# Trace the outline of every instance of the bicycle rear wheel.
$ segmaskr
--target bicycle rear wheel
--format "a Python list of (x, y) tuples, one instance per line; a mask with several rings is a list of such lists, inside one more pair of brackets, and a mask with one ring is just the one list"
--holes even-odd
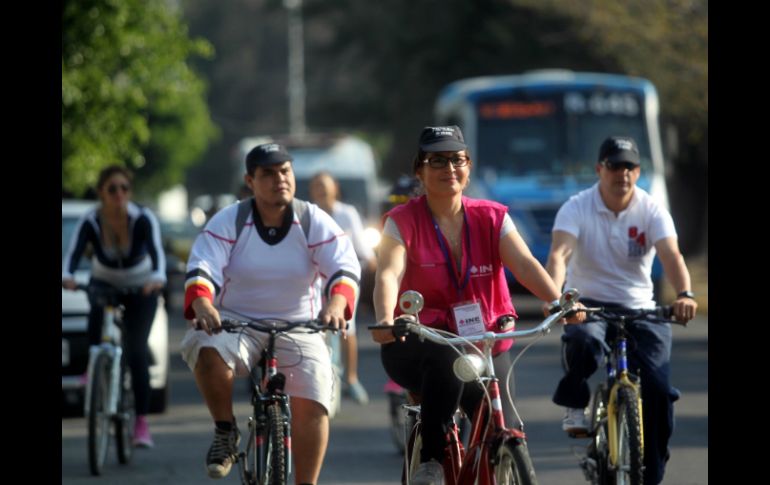
[(511, 438), (501, 444), (497, 452), (493, 467), (493, 473), (497, 484), (516, 485), (537, 485), (537, 481), (533, 465), (528, 450), (526, 443), (523, 439)]
[(88, 418), (88, 447), (89, 465), (92, 475), (99, 476), (102, 472), (109, 445), (109, 438), (111, 421), (108, 412), (108, 406), (111, 363), (107, 354), (98, 354), (91, 378), (90, 412)]
[[(402, 484), (407, 484), (407, 477), (412, 477), (420, 463), (420, 458), (422, 446), (421, 429), (421, 422), (417, 422), (412, 426), (404, 455), (404, 466), (402, 472)], [(407, 415), (407, 419), (409, 420), (411, 416)]]
[(280, 404), (276, 402), (269, 405), (267, 411), (268, 436), (266, 442), (266, 458), (265, 462), (267, 465), (265, 476), (261, 483), (268, 485), (285, 485), (288, 480), (288, 451), (286, 445), (286, 430), (285, 423), (288, 417), (284, 413)]
[(121, 370), (122, 375), (120, 389), (119, 387), (118, 414), (114, 419), (116, 439), (117, 443), (117, 452), (119, 463), (126, 464), (130, 462), (133, 455), (133, 437), (136, 418), (135, 409), (135, 400), (130, 369), (124, 365)]
[(638, 395), (634, 389), (627, 387), (622, 387), (618, 392), (618, 461), (615, 473), (615, 485), (641, 485), (643, 480), (643, 464), (642, 433)]

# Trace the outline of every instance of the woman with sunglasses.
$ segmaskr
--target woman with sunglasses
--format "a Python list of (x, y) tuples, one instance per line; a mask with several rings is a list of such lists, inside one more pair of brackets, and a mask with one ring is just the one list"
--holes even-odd
[[(134, 433), (134, 445), (138, 447), (152, 447), (153, 443), (146, 420), (150, 399), (149, 358), (148, 340), (158, 301), (158, 293), (166, 283), (165, 260), (158, 221), (150, 210), (131, 201), (131, 172), (124, 167), (113, 165), (100, 171), (97, 183), (97, 192), (100, 202), (79, 221), (63, 263), (62, 287), (72, 290), (76, 289), (74, 271), (89, 244), (92, 250), (91, 284), (105, 284), (120, 288), (142, 288), (141, 292), (128, 294), (123, 296), (126, 349), (135, 395), (136, 423)], [(92, 302), (88, 325), (89, 345), (99, 344), (101, 338), (102, 308)]]
[[(490, 331), (510, 331), (516, 313), (512, 304), (504, 272), (507, 267), (521, 283), (537, 297), (547, 302), (555, 302), (560, 296), (559, 289), (530, 251), (515, 227), (505, 206), (494, 202), (468, 198), (462, 194), (469, 181), (472, 163), (460, 129), (456, 126), (425, 127), (420, 136), (417, 154), (413, 161), (413, 173), (423, 186), (425, 194), (391, 210), (384, 217), (384, 235), (378, 250), (378, 268), (375, 280), (374, 301), (377, 323), (390, 325), (400, 312), (396, 307), (399, 295), (406, 290), (416, 290), (424, 296), (424, 307), (420, 314), (421, 323), (465, 336)], [(443, 483), (444, 427), (449, 421), (459, 403), (469, 416), (483, 393), (478, 385), (464, 385), (452, 373), (452, 364), (456, 356), (452, 349), (410, 335), (398, 343), (388, 330), (373, 330), (373, 339), (381, 344), (381, 358), (386, 371), (395, 382), (422, 397), (422, 442), (420, 465), (410, 483), (417, 484)], [(506, 340), (497, 343), (493, 350), (496, 368), (507, 370), (511, 363), (508, 351), (513, 342)], [(512, 410), (504, 408), (507, 422), (512, 422)]]

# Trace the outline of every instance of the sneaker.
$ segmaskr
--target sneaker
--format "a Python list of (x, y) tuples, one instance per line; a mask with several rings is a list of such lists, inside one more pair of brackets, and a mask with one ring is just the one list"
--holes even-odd
[(366, 405), (369, 401), (369, 397), (367, 392), (358, 380), (353, 383), (349, 383), (344, 386), (343, 391), (343, 395), (349, 397), (361, 405)]
[(147, 422), (146, 417), (142, 415), (137, 415), (135, 422), (133, 440), (133, 446), (139, 448), (150, 448), (154, 447), (154, 443), (150, 434)]
[(443, 467), (437, 460), (432, 460), (420, 464), (409, 482), (414, 485), (444, 485), (444, 472)]
[(588, 425), (585, 418), (585, 409), (581, 408), (567, 408), (562, 423), (563, 430), (572, 435), (583, 435), (588, 433)]
[(237, 460), (238, 446), (240, 442), (240, 433), (234, 423), (231, 431), (225, 431), (215, 427), (215, 434), (214, 439), (207, 453), (206, 461), (207, 473), (210, 478), (222, 478), (228, 475), (233, 463)]

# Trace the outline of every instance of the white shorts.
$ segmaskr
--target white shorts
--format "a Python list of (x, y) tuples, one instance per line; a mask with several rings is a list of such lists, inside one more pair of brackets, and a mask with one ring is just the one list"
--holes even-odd
[[(278, 362), (278, 368), (286, 377), (285, 393), (291, 396), (300, 397), (318, 402), (328, 410), (330, 409), (334, 383), (330, 355), (322, 334), (318, 333), (307, 333), (291, 332), (279, 336), (276, 341), (275, 352)], [(206, 347), (214, 348), (238, 377), (248, 376), (252, 367), (258, 364), (262, 349), (267, 344), (268, 335), (248, 330), (243, 332), (233, 333), (223, 332), (209, 336), (203, 331), (199, 331), (189, 328), (181, 343), (181, 355), (191, 370), (194, 370), (200, 349)]]

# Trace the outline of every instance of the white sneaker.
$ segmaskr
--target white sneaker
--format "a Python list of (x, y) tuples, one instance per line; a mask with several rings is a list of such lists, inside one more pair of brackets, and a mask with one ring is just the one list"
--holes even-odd
[(588, 431), (588, 424), (585, 417), (585, 409), (581, 408), (567, 408), (562, 423), (562, 427), (565, 432), (572, 434), (586, 434)]
[(443, 467), (437, 460), (432, 460), (420, 464), (409, 482), (414, 485), (444, 485), (444, 472)]

